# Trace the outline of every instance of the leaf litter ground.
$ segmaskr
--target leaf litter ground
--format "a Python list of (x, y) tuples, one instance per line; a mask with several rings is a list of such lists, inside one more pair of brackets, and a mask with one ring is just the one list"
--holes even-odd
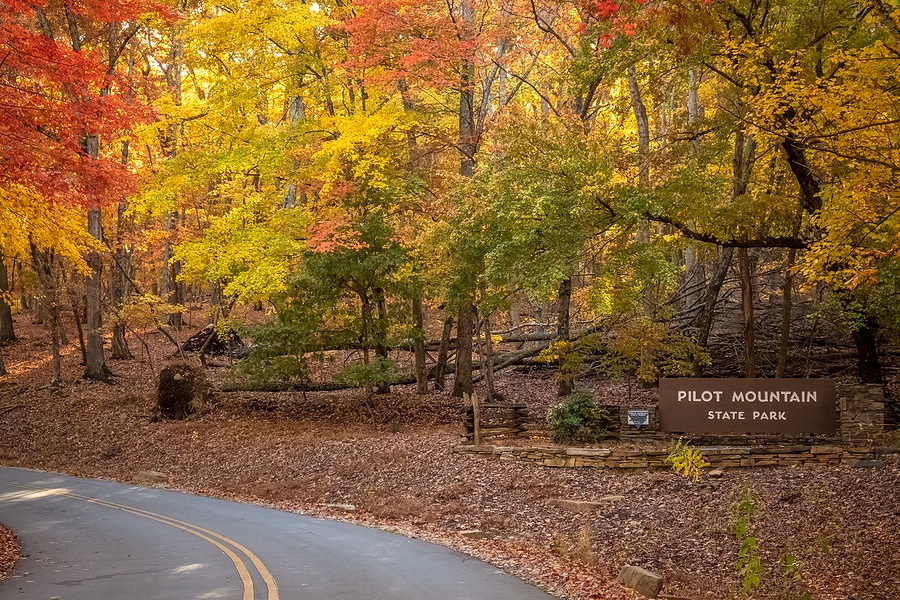
[[(735, 567), (739, 545), (729, 529), (732, 508), (747, 485), (755, 492), (759, 509), (752, 525), (765, 571), (762, 586), (748, 596), (761, 599), (801, 598), (804, 592), (819, 600), (893, 598), (900, 585), (900, 471), (896, 463), (865, 469), (842, 466), (728, 469), (720, 480), (704, 476), (697, 485), (670, 471), (618, 471), (595, 469), (559, 469), (476, 458), (451, 451), (460, 441), (460, 401), (440, 392), (417, 396), (411, 388), (397, 387), (391, 395), (366, 400), (360, 391), (309, 393), (216, 392), (208, 412), (181, 422), (155, 420), (153, 377), (171, 357), (172, 346), (152, 332), (131, 341), (138, 360), (111, 362), (115, 377), (109, 384), (82, 380), (77, 345), (65, 348), (63, 388), (50, 389), (45, 331), (22, 320), (17, 324), (20, 340), (3, 349), (10, 375), (0, 379), (0, 464), (138, 483), (141, 470), (165, 473), (168, 487), (382, 528), (453, 547), (489, 562), (560, 597), (573, 600), (638, 598), (614, 580), (625, 563), (640, 566), (665, 576), (664, 597), (695, 599), (741, 598), (741, 581)], [(552, 374), (503, 372), (497, 382), (508, 400), (526, 403), (539, 415), (556, 401)], [(652, 401), (653, 393), (596, 380), (592, 384), (603, 401)], [(591, 512), (575, 514), (548, 504), (550, 499), (594, 500), (619, 495)], [(0, 572), (8, 571), (19, 550), (14, 538), (0, 531)], [(212, 365), (210, 379), (223, 382), (226, 368)], [(480, 530), (482, 538), (462, 536), (461, 532)], [(792, 556), (795, 569), (778, 566)]]

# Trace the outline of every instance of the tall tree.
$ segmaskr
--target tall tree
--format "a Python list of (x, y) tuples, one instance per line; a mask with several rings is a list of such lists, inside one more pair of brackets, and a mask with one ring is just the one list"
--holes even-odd
[[(59, 5), (4, 2), (6, 9), (0, 12), (0, 32), (8, 55), (2, 67), (9, 75), (12, 103), (5, 104), (0, 116), (10, 143), (3, 145), (4, 179), (36, 190), (50, 200), (88, 208), (88, 229), (97, 240), (102, 240), (101, 206), (118, 200), (130, 191), (133, 179), (112, 156), (101, 156), (101, 142), (113, 139), (147, 113), (124, 100), (123, 83), (116, 75), (115, 68), (119, 57), (138, 29), (136, 22), (140, 14), (151, 9), (150, 5), (128, 2), (113, 2), (100, 5), (78, 2)], [(103, 352), (101, 289), (102, 258), (98, 251), (91, 251), (87, 259), (92, 270), (87, 289), (88, 331), (86, 377), (103, 379), (109, 375)], [(99, 51), (105, 43), (107, 51), (105, 60)], [(31, 29), (23, 24), (34, 23)]]

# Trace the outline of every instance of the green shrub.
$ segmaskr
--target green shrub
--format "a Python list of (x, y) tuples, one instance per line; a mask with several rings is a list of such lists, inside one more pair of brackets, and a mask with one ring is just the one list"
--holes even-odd
[(598, 443), (605, 438), (610, 419), (610, 415), (603, 409), (597, 405), (591, 393), (585, 390), (577, 390), (564, 401), (552, 408), (547, 418), (553, 442), (562, 444), (577, 443)]

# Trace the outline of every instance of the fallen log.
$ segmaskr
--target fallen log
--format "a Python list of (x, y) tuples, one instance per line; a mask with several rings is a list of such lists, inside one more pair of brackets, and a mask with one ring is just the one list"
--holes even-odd
[[(334, 382), (310, 382), (288, 381), (254, 381), (249, 381), (226, 382), (218, 389), (223, 392), (309, 392), (336, 391), (357, 388), (361, 387), (344, 383)], [(390, 385), (404, 385), (416, 383), (415, 375), (392, 380)]]

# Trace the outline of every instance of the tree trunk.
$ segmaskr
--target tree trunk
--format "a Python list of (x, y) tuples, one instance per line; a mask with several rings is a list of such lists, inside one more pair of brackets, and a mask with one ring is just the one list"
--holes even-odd
[[(361, 319), (359, 340), (363, 356), (363, 362), (367, 368), (370, 364), (370, 360), (369, 345), (371, 337), (370, 331), (371, 313), (371, 305), (368, 296), (363, 293), (358, 293), (361, 304)], [(372, 380), (367, 376), (365, 383), (365, 387), (366, 397), (370, 397), (373, 392)]]
[[(384, 290), (380, 287), (374, 289), (373, 294), (376, 305), (376, 318), (374, 330), (375, 344), (376, 355), (382, 359), (382, 364), (386, 365), (388, 360), (387, 341), (387, 317)], [(377, 393), (382, 394), (390, 394), (390, 383), (385, 377), (385, 380), (378, 382)]]
[(81, 365), (84, 366), (87, 364), (87, 352), (85, 339), (81, 316), (81, 306), (75, 294), (70, 291), (69, 294), (71, 307), (78, 336), (79, 346), (82, 357)]
[(60, 326), (59, 295), (59, 288), (52, 269), (53, 254), (49, 251), (45, 253), (41, 251), (32, 242), (31, 251), (35, 269), (44, 291), (44, 298), (41, 304), (45, 306), (51, 337), (51, 358), (52, 378), (50, 384), (55, 387), (61, 384)]
[[(493, 374), (494, 362), (493, 348), (491, 334), (491, 323), (489, 314), (485, 314), (481, 321), (484, 337), (481, 348), (481, 371), (484, 375), (486, 390), (486, 401), (490, 402), (495, 399), (496, 393)], [(473, 400), (477, 396), (473, 394)]]
[[(697, 248), (696, 243), (688, 240), (683, 256), (684, 269), (683, 284), (685, 290), (683, 308), (690, 313), (695, 310), (701, 301), (701, 289), (704, 278), (702, 264), (697, 258)], [(688, 70), (688, 90), (687, 111), (688, 125), (692, 132), (701, 119), (702, 110), (699, 100), (697, 71), (696, 67)], [(700, 140), (696, 138), (690, 141), (690, 152), (694, 157), (700, 153)], [(694, 227), (693, 220), (688, 220), (688, 226)]]
[(417, 389), (418, 394), (426, 394), (428, 390), (428, 381), (426, 363), (426, 359), (425, 336), (423, 326), (424, 319), (422, 298), (420, 294), (416, 293), (412, 301), (412, 308), (415, 327), (414, 349), (415, 359), (415, 370)]
[(449, 348), (451, 340), (454, 318), (452, 315), (447, 315), (444, 321), (440, 345), (438, 352), (437, 363), (435, 367), (434, 386), (436, 391), (444, 391), (446, 383), (446, 373), (448, 360)]
[[(689, 68), (688, 75), (688, 95), (687, 110), (688, 126), (693, 130), (701, 119), (701, 115), (702, 109), (699, 101), (698, 86), (697, 67)], [(695, 155), (700, 153), (700, 142), (698, 137), (694, 137), (690, 142), (691, 153)]]
[(185, 293), (184, 282), (178, 279), (181, 271), (182, 265), (181, 261), (172, 261), (169, 270), (169, 279), (172, 292), (171, 296), (170, 303), (179, 307), (179, 310), (169, 313), (167, 321), (170, 326), (177, 330), (181, 330), (183, 326), (183, 314), (181, 311), (185, 303)]
[[(474, 99), (474, 79), (475, 75), (474, 58), (474, 50), (470, 50), (463, 58), (460, 79), (459, 128), (460, 176), (469, 177), (474, 176), (475, 162), (475, 155), (478, 143), (475, 122)], [(462, 28), (462, 41), (466, 42), (474, 38), (474, 0), (461, 0), (460, 7), (460, 17)]]
[[(116, 244), (113, 257), (115, 261), (116, 267), (112, 275), (110, 291), (110, 301), (118, 315), (113, 327), (113, 332), (111, 346), (111, 358), (118, 360), (128, 360), (133, 358), (125, 334), (125, 324), (122, 320), (122, 309), (130, 293), (129, 285), (132, 274), (132, 251), (127, 248), (124, 243), (124, 231), (125, 221), (124, 214), (128, 205), (124, 202), (120, 202), (117, 209)], [(127, 165), (128, 161), (129, 145), (127, 140), (123, 143), (122, 156), (122, 164)]]
[[(160, 272), (160, 295), (169, 305), (181, 305), (183, 301), (183, 283), (177, 281), (177, 277), (181, 267), (180, 263), (172, 260), (172, 245), (170, 240), (173, 230), (177, 227), (174, 222), (178, 217), (177, 213), (169, 212), (166, 216), (166, 227), (167, 237), (164, 243), (163, 254), (163, 262)], [(182, 324), (181, 312), (171, 312), (166, 315), (166, 323), (176, 329), (180, 329)]]
[(713, 272), (706, 289), (703, 307), (692, 322), (692, 327), (696, 332), (698, 342), (703, 348), (707, 346), (719, 294), (729, 271), (733, 258), (734, 248), (721, 248)]
[(883, 383), (883, 376), (877, 344), (877, 338), (879, 327), (875, 321), (870, 319), (865, 325), (852, 333), (852, 338), (857, 348), (859, 377), (861, 383)]
[(473, 363), (472, 358), (473, 349), (472, 342), (475, 326), (475, 309), (471, 300), (467, 300), (460, 305), (457, 320), (457, 350), (456, 371), (452, 396), (461, 397), (465, 394), (471, 394), (474, 389), (472, 374)]
[(741, 282), (742, 311), (743, 323), (743, 335), (745, 350), (745, 378), (756, 378), (756, 355), (755, 332), (752, 275), (749, 254), (747, 248), (739, 248), (738, 253), (738, 258)]
[[(296, 83), (295, 95), (290, 97), (288, 107), (289, 130), (293, 132), (305, 118), (305, 104), (303, 98), (300, 94), (303, 87), (303, 78), (300, 76), (295, 79)], [(294, 181), (289, 180), (286, 187), (286, 191), (281, 204), (282, 208), (294, 208), (298, 203), (298, 188)], [(299, 161), (295, 158), (291, 158), (290, 173), (290, 177), (294, 177), (299, 167)], [(305, 204), (306, 200), (306, 196), (304, 192), (300, 192), (299, 196), (300, 204)]]
[[(714, 315), (715, 304), (733, 258), (733, 247), (721, 249), (715, 268), (706, 290), (704, 305), (701, 311), (692, 322), (692, 326), (697, 332), (697, 340), (703, 347), (707, 346)], [(733, 184), (731, 196), (732, 201), (745, 194), (755, 159), (756, 140), (752, 137), (745, 140), (744, 132), (740, 129), (735, 132), (733, 163)]]
[[(627, 70), (627, 80), (632, 109), (635, 117), (638, 136), (638, 180), (639, 188), (644, 191), (649, 190), (650, 180), (650, 169), (649, 122), (647, 113), (636, 78), (635, 68), (632, 64)], [(649, 243), (650, 239), (649, 221), (642, 218), (638, 225), (637, 239), (638, 243)]]
[(8, 374), (3, 357), (2, 350), (2, 344), (0, 344), (0, 376), (6, 375)]
[(780, 378), (784, 377), (786, 369), (790, 340), (791, 313), (792, 311), (792, 298), (793, 276), (792, 271), (796, 258), (796, 249), (791, 248), (788, 252), (786, 271), (783, 287), (782, 319), (778, 360), (776, 371), (776, 377)]
[[(558, 323), (557, 334), (559, 341), (568, 343), (570, 338), (570, 307), (572, 287), (572, 282), (571, 278), (567, 278), (560, 282), (558, 293)], [(558, 377), (559, 381), (558, 396), (562, 397), (570, 395), (573, 390), (574, 382), (572, 373), (564, 373), (563, 366), (566, 357), (561, 356), (559, 360), (559, 370)]]
[(5, 299), (10, 290), (8, 271), (7, 265), (4, 257), (0, 253), (0, 345), (11, 342), (16, 340), (10, 306)]
[[(102, 290), (101, 286), (102, 258), (98, 251), (91, 251), (88, 256), (87, 262), (92, 271), (86, 283), (87, 333), (87, 352), (84, 378), (98, 380), (105, 380), (109, 378), (111, 373), (106, 364), (103, 347), (102, 316)], [(99, 207), (88, 211), (88, 225), (89, 233), (96, 239), (103, 242), (101, 212)]]

